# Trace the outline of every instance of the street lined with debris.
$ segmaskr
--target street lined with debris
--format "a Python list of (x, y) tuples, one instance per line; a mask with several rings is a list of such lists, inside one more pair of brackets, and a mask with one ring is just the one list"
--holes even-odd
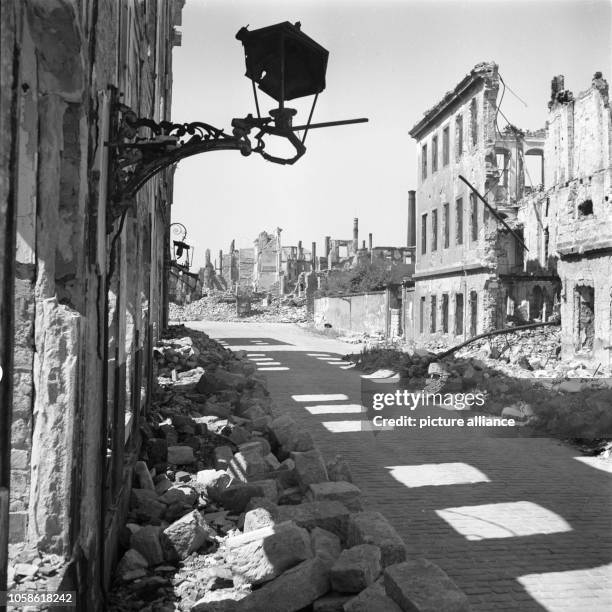
[[(375, 434), (362, 428), (361, 379), (356, 369), (341, 370), (348, 363), (339, 359), (351, 346), (330, 339), (314, 336), (294, 326), (197, 323), (193, 325), (222, 340), (234, 350), (249, 350), (257, 341), (258, 351), (287, 365), (289, 371), (267, 373), (268, 387), (277, 406), (311, 434), (325, 456), (343, 455), (351, 467), (354, 483), (362, 490), (365, 508), (382, 511), (405, 541), (409, 556), (424, 556), (439, 565), (468, 596), (472, 609), (486, 612), (493, 610), (608, 610), (612, 602), (612, 521), (609, 515), (611, 463), (601, 458), (585, 456), (556, 439), (483, 435), (466, 436), (463, 431), (444, 430), (444, 435), (396, 429)], [(427, 414), (453, 416), (446, 411), (428, 407)]]

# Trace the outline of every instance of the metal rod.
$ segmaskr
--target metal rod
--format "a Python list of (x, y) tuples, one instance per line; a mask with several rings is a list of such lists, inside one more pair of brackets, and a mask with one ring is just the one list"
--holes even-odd
[(307, 124), (307, 126), (302, 138), (301, 142), (304, 144), (308, 131), (311, 121), (318, 97), (319, 94), (317, 93), (314, 98), (313, 102), (308, 119)]
[(259, 119), (261, 118), (260, 111), (260, 109), (258, 101), (257, 91), (255, 83), (255, 81), (251, 81), (255, 100), (257, 115)]
[(547, 322), (537, 323), (500, 329), (477, 335), (462, 343), (442, 353), (435, 355), (435, 361), (440, 360), (448, 356), (469, 344), (477, 340), (501, 334), (506, 334), (527, 329), (530, 329), (547, 326), (560, 326), (560, 321), (549, 321)]
[(285, 96), (285, 40), (284, 35), (281, 35), (280, 40), (280, 82), (281, 88), (280, 95), (279, 108), (284, 108)]
[(523, 240), (516, 233), (501, 217), (498, 213), (496, 209), (492, 207), (474, 187), (461, 175), (459, 175), (459, 179), (461, 179), (472, 191), (485, 205), (490, 210), (497, 220), (501, 222), (522, 246), (526, 251), (529, 251)]
[(292, 129), (294, 131), (298, 131), (306, 129), (311, 129), (344, 125), (362, 123), (368, 122), (370, 120), (367, 118), (360, 118), (358, 119), (353, 119), (327, 122), (308, 125), (293, 126)]

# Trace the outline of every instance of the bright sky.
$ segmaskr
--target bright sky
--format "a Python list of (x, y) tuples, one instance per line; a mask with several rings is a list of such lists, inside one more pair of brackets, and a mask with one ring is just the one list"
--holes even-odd
[[(256, 155), (245, 158), (235, 151), (207, 153), (180, 162), (176, 173), (172, 219), (188, 226), (187, 241), (195, 245), (194, 268), (203, 264), (205, 249), (210, 247), (213, 261), (235, 238), (237, 247), (251, 247), (259, 232), (283, 228), (283, 245), (296, 245), (300, 239), (307, 249), (314, 240), (321, 255), (324, 236), (351, 239), (353, 217), (359, 217), (360, 243), (372, 231), (374, 245), (404, 245), (406, 239), (407, 191), (416, 187), (416, 148), (407, 131), (479, 61), (496, 61), (506, 83), (528, 106), (507, 91), (501, 108), (512, 123), (526, 130), (544, 126), (552, 76), (564, 73), (566, 87), (576, 93), (588, 88), (594, 72), (598, 70), (612, 83), (611, 0), (467, 0), (188, 0), (183, 11), (182, 46), (174, 50), (173, 121), (203, 121), (230, 132), (231, 119), (255, 112), (250, 80), (246, 79), (242, 46), (234, 34), (247, 24), (251, 30), (284, 21), (301, 22), (303, 31), (330, 51), (326, 89), (319, 97), (313, 121), (368, 117), (368, 124), (312, 130), (306, 139), (307, 153), (293, 167), (273, 164)], [(274, 101), (260, 92), (262, 114), (275, 106)], [(306, 123), (307, 115), (298, 115), (298, 123)]]

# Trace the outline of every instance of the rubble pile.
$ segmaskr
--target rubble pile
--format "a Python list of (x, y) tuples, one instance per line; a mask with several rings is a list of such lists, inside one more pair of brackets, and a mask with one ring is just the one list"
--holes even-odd
[(279, 322), (286, 323), (302, 323), (310, 320), (307, 311), (305, 298), (289, 296), (270, 298), (265, 294), (253, 294), (251, 298), (251, 309), (247, 314), (238, 315), (236, 307), (236, 296), (230, 292), (212, 292), (200, 299), (183, 306), (171, 303), (169, 307), (169, 320), (178, 322), (196, 320), (219, 321)]
[(548, 434), (573, 439), (587, 439), (598, 440), (612, 433), (612, 415), (608, 407), (612, 404), (612, 375), (608, 368), (601, 366), (589, 366), (579, 361), (561, 361), (560, 356), (559, 329), (555, 327), (543, 327), (509, 333), (479, 340), (442, 359), (428, 348), (399, 350), (378, 348), (366, 349), (360, 354), (345, 357), (367, 373), (385, 372), (399, 375), (401, 384), (415, 390), (439, 393), (480, 392), (484, 394), (485, 402), (480, 411), (516, 419)]
[(341, 611), (412, 610), (427, 603), (426, 609), (456, 611), (468, 610), (467, 598), (440, 568), (424, 559), (407, 561), (405, 544), (381, 513), (363, 510), (360, 490), (352, 482), (350, 467), (338, 456), (326, 462), (309, 433), (299, 428), (287, 414), (274, 417), (264, 381), (254, 373), (254, 366), (239, 353), (231, 353), (201, 333), (189, 332), (182, 326), (161, 341), (156, 351), (160, 374), (154, 404), (147, 421), (139, 424), (143, 440), (141, 458), (135, 465), (128, 517), (121, 535), (121, 548), (108, 610), (112, 611), (165, 612), (175, 610), (198, 612), (291, 612), (307, 608), (317, 612)]

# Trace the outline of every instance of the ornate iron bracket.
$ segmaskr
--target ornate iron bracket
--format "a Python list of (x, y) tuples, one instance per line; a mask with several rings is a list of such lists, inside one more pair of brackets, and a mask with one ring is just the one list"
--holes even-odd
[[(254, 117), (250, 114), (244, 118), (232, 119), (232, 134), (227, 134), (222, 130), (203, 122), (175, 123), (166, 121), (156, 122), (150, 119), (140, 118), (127, 106), (119, 102), (114, 95), (110, 132), (112, 140), (106, 143), (110, 152), (109, 192), (111, 201), (109, 213), (112, 220), (130, 205), (136, 193), (151, 177), (185, 158), (210, 151), (238, 150), (244, 157), (256, 152), (268, 161), (281, 164), (294, 164), (307, 150), (292, 129), (292, 116), (296, 113), (291, 109), (280, 109), (272, 112), (272, 117), (262, 118)], [(297, 151), (293, 157), (285, 159), (265, 153), (264, 138), (268, 134), (286, 138)], [(255, 145), (250, 141), (249, 134), (254, 129), (259, 130), (254, 137)], [(149, 135), (142, 136), (143, 129), (149, 130)]]

